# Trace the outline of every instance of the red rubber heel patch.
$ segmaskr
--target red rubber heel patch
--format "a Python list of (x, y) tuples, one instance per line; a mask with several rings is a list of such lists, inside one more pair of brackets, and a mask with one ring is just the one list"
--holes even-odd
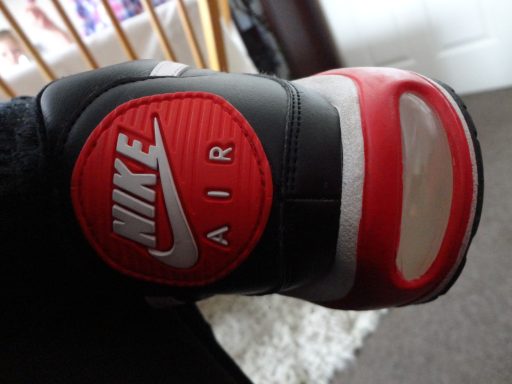
[(143, 97), (123, 104), (110, 113), (90, 135), (79, 156), (72, 175), (71, 192), (75, 213), (88, 240), (103, 259), (112, 267), (132, 277), (175, 286), (194, 286), (207, 284), (222, 278), (244, 261), (257, 243), (266, 225), (272, 202), (272, 181), (270, 167), (261, 144), (249, 123), (233, 106), (219, 96), (201, 92), (184, 92)]

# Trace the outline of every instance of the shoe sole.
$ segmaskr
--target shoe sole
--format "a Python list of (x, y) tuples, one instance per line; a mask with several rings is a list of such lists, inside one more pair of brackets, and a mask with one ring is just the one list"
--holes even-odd
[[(340, 88), (347, 90), (346, 84), (335, 83), (335, 79), (307, 83), (303, 79), (303, 85), (314, 89), (347, 113), (347, 101), (355, 97), (364, 120), (359, 128), (362, 132), (365, 145), (364, 149), (365, 191), (359, 217), (355, 220), (351, 220), (358, 229), (354, 249), (350, 252), (344, 252), (339, 259), (344, 271), (347, 271), (348, 260), (358, 260), (352, 263), (353, 283), (338, 288), (336, 299), (328, 301), (318, 300), (324, 306), (343, 309), (366, 309), (413, 304), (432, 300), (445, 293), (457, 279), (465, 264), (467, 249), (477, 229), (482, 209), (483, 184), (482, 158), (474, 124), (462, 101), (450, 87), (412, 72), (383, 68), (353, 68), (324, 72), (319, 78), (326, 75), (337, 76), (350, 80), (355, 88), (356, 95), (340, 97)], [(426, 271), (418, 271), (419, 277), (406, 276), (396, 267), (398, 244), (394, 237), (400, 228), (400, 212), (403, 208), (397, 204), (397, 187), (392, 181), (400, 177), (397, 172), (402, 161), (392, 149), (400, 145), (400, 136), (397, 132), (397, 127), (403, 127), (396, 114), (386, 114), (388, 109), (398, 107), (391, 100), (408, 92), (417, 96), (438, 113), (446, 133), (450, 132), (450, 149), (452, 156), (458, 163), (456, 180), (458, 197), (453, 197), (448, 224), (443, 239), (442, 247)], [(346, 206), (355, 207), (355, 200), (342, 193), (347, 201)], [(346, 274), (338, 274), (338, 281), (347, 281)], [(379, 194), (382, 189), (386, 189), (386, 194)], [(348, 244), (345, 238), (341, 243)]]
[(447, 293), (458, 279), (462, 272), (466, 264), (469, 247), (478, 228), (482, 212), (484, 183), (482, 154), (477, 132), (474, 122), (467, 109), (467, 107), (461, 98), (452, 87), (440, 81), (426, 78), (434, 84), (449, 100), (453, 107), (457, 109), (459, 113), (463, 118), (471, 139), (472, 146), (475, 156), (475, 163), (477, 174), (477, 191), (475, 211), (470, 237), (465, 250), (463, 256), (455, 266), (446, 283), (440, 285), (438, 289), (419, 300), (415, 301), (416, 304), (430, 302)]

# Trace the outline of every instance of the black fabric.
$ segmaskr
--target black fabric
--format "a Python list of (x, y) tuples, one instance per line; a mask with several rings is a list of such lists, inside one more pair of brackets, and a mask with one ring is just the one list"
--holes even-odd
[(0, 195), (12, 197), (19, 194), (25, 194), (42, 182), (40, 177), (41, 171), (40, 167), (42, 155), (41, 136), (39, 129), (40, 124), (34, 99), (29, 97), (14, 98), (10, 103), (0, 103)]
[(49, 298), (32, 297), (22, 301), (12, 300), (5, 303), (1, 310), (0, 331), (0, 382), (4, 384), (12, 383), (21, 384), (74, 383), (120, 384), (209, 383), (243, 384), (251, 382), (217, 344), (209, 326), (202, 318), (195, 306), (179, 306), (172, 309), (152, 309), (142, 300), (113, 301), (100, 297), (79, 297), (62, 294)]
[[(56, 208), (51, 167), (46, 164), (45, 134), (38, 111), (37, 102), (32, 98), (20, 98), (0, 105), (0, 300), (0, 383), (109, 383), (250, 383), (248, 379), (216, 342), (209, 326), (203, 319), (195, 306), (180, 306), (164, 309), (151, 309), (141, 296), (127, 290), (113, 290), (108, 294), (100, 296), (85, 291), (69, 272), (69, 255), (64, 252), (65, 225), (55, 213)], [(98, 276), (82, 272), (88, 280), (95, 280)]]
[[(33, 98), (17, 98), (8, 103), (0, 103), (0, 241), (1, 247), (0, 294), (21, 295), (32, 294), (41, 289), (49, 271), (56, 267), (55, 260), (51, 255), (41, 253), (52, 243), (52, 235), (56, 232), (49, 230), (52, 224), (50, 191), (44, 170), (45, 166), (43, 152), (41, 124), (37, 112), (36, 103)], [(58, 232), (58, 225), (54, 228)]]

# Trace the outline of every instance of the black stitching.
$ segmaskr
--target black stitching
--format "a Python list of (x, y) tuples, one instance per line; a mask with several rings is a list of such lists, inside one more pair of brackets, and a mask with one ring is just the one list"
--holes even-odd
[(285, 163), (284, 167), (285, 171), (285, 190), (287, 195), (289, 191), (291, 186), (291, 181), (290, 174), (294, 175), (292, 172), (291, 161), (294, 144), (294, 139), (295, 135), (294, 130), (296, 118), (296, 109), (297, 101), (296, 94), (293, 90), (290, 92), (291, 100), (291, 116), (289, 126), (287, 132), (287, 145), (285, 157)]
[(289, 183), (288, 178), (290, 170), (289, 162), (291, 147), (291, 143), (293, 136), (293, 128), (295, 116), (295, 99), (294, 88), (290, 87), (290, 83), (277, 78), (258, 74), (253, 75), (254, 76), (270, 80), (279, 84), (285, 90), (288, 100), (288, 102), (285, 126), (283, 155), (281, 160), (282, 164), (282, 168), (280, 184), (280, 193), (277, 200), (279, 205), (279, 224), (278, 228), (279, 234), (278, 243), (279, 251), (279, 255), (277, 259), (277, 265), (279, 277), (274, 287), (268, 289), (263, 293), (270, 293), (279, 292), (285, 285), (288, 279), (289, 272), (287, 268), (288, 262), (284, 248), (284, 242), (286, 227), (284, 222), (285, 198)]
[(294, 90), (296, 95), (297, 107), (297, 111), (295, 123), (295, 128), (293, 136), (293, 156), (291, 160), (291, 164), (290, 168), (291, 176), (290, 181), (289, 192), (294, 192), (296, 188), (296, 175), (298, 158), (299, 140), (302, 118), (302, 109), (300, 92), (290, 83), (290, 85)]

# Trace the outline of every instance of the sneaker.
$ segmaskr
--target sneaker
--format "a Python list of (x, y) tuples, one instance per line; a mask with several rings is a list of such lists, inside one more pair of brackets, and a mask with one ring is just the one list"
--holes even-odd
[(106, 290), (118, 283), (142, 294), (187, 302), (225, 293), (255, 295), (278, 293), (337, 309), (364, 309), (407, 305), (431, 300), (448, 290), (462, 269), (469, 244), (476, 231), (481, 211), (483, 188), (482, 163), (475, 128), (460, 98), (448, 86), (411, 72), (386, 68), (358, 68), (334, 70), (291, 82), (263, 75), (231, 74), (192, 69), (183, 64), (145, 60), (112, 66), (58, 80), (45, 88), (39, 98), (46, 134), (46, 145), (56, 185), (63, 202), (61, 210), (73, 251), (74, 279), (86, 279)]

